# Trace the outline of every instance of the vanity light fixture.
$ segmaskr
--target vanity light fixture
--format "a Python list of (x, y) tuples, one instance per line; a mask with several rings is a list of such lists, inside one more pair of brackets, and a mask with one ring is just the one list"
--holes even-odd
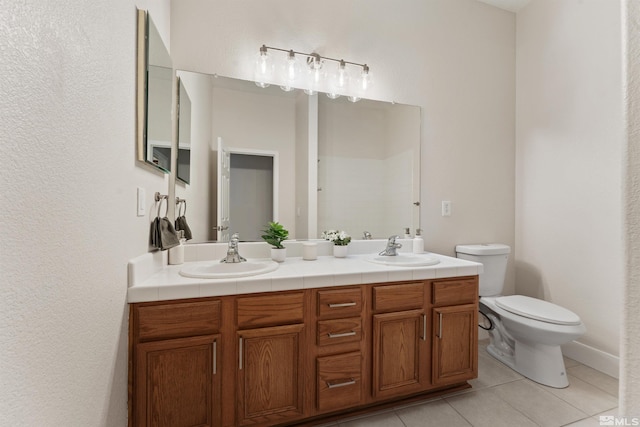
[[(262, 45), (259, 50), (255, 65), (254, 80), (256, 85), (263, 88), (267, 87), (272, 83), (277, 82), (283, 91), (291, 91), (297, 88), (301, 88), (309, 95), (314, 95), (321, 89), (325, 89), (329, 98), (335, 99), (342, 95), (347, 96), (350, 101), (357, 102), (370, 88), (373, 82), (370, 70), (367, 64), (362, 64), (321, 56), (316, 53), (305, 53)], [(286, 58), (276, 67), (269, 50), (287, 52)], [(306, 73), (297, 59), (297, 55), (306, 57)], [(328, 72), (325, 66), (326, 61), (336, 62), (336, 67)], [(361, 68), (359, 74), (353, 76), (347, 65)]]

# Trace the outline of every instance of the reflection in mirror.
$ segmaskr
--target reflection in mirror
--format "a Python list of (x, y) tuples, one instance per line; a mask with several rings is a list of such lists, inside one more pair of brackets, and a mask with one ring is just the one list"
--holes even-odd
[[(340, 228), (358, 239), (368, 230), (375, 238), (385, 238), (393, 234), (400, 234), (405, 227), (418, 228), (419, 208), (413, 203), (419, 201), (419, 160), (421, 116), (419, 107), (365, 100), (355, 103), (329, 99), (323, 95), (308, 96), (301, 91), (285, 92), (276, 87), (259, 88), (252, 82), (178, 70), (178, 76), (188, 92), (191, 104), (191, 177), (189, 185), (176, 185), (176, 196), (189, 200), (189, 222), (195, 242), (219, 240), (217, 211), (218, 187), (218, 140), (223, 141), (229, 153), (274, 158), (274, 163), (255, 158), (240, 163), (236, 172), (245, 174), (243, 178), (235, 178), (234, 170), (230, 172), (229, 201), (239, 194), (253, 194), (251, 200), (242, 202), (236, 214), (229, 212), (229, 231), (238, 231), (242, 240), (259, 240), (260, 230), (267, 217), (280, 222), (289, 230), (291, 239), (317, 239), (325, 229)], [(260, 226), (243, 224), (246, 217), (260, 217)], [(258, 188), (257, 183), (273, 183), (272, 193), (266, 188)]]
[(178, 125), (178, 143), (177, 166), (177, 174), (176, 179), (186, 184), (190, 184), (191, 130), (191, 100), (182, 80), (178, 78), (178, 86), (179, 90), (178, 95), (177, 121)]
[(172, 86), (172, 63), (167, 49), (153, 21), (147, 12), (143, 10), (138, 10), (138, 33), (137, 116), (137, 143), (138, 159), (146, 162), (165, 172), (171, 171), (171, 150), (172, 132), (171, 128)]
[(385, 238), (399, 233), (408, 226), (413, 232), (418, 226), (419, 211), (413, 203), (419, 200), (419, 167), (420, 111), (418, 107), (363, 99), (355, 104), (344, 98), (330, 99), (322, 95), (319, 99), (318, 121), (318, 231), (333, 229), (344, 229), (356, 238), (362, 238), (364, 231), (368, 231), (376, 238)]

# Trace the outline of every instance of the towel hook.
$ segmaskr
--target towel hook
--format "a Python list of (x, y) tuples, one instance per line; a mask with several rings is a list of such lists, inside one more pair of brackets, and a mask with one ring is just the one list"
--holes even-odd
[(168, 196), (164, 195), (165, 196), (158, 194), (160, 193), (156, 193), (156, 201), (159, 202), (158, 205), (157, 218), (161, 218), (160, 216), (160, 212), (162, 205), (162, 201), (167, 199), (165, 213), (165, 217), (169, 216), (168, 215), (168, 207), (169, 209), (168, 200)]
[[(181, 199), (177, 197), (176, 198), (176, 203), (178, 206), (178, 217), (182, 216), (186, 214), (186, 199)], [(182, 208), (184, 205), (184, 212), (182, 212)]]

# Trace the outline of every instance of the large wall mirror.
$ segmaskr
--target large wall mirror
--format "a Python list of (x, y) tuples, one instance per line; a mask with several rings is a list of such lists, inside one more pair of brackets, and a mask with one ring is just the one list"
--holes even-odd
[(239, 232), (242, 241), (260, 240), (260, 229), (270, 220), (277, 220), (288, 228), (292, 239), (318, 239), (324, 230), (338, 228), (346, 231), (358, 240), (366, 230), (376, 239), (402, 233), (404, 227), (419, 228), (419, 206), (421, 111), (419, 107), (364, 99), (354, 104), (344, 98), (330, 99), (323, 94), (308, 96), (301, 91), (285, 92), (276, 87), (259, 88), (252, 82), (186, 71), (176, 71), (188, 100), (188, 124), (182, 111), (184, 103), (180, 102), (180, 129), (189, 126), (190, 181), (175, 180), (175, 196), (188, 200), (187, 218), (194, 236), (191, 242), (224, 241), (230, 232)]
[(172, 99), (173, 73), (172, 62), (168, 51), (150, 15), (145, 10), (138, 10), (137, 77), (137, 158), (166, 173), (171, 170), (172, 132)]

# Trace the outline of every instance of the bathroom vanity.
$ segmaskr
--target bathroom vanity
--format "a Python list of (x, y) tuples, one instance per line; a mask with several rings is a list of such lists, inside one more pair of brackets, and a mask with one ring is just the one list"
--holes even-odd
[(228, 426), (259, 426), (311, 424), (347, 414), (409, 399), (417, 399), (467, 388), (467, 381), (477, 376), (477, 338), (478, 276), (482, 268), (480, 264), (434, 254), (441, 262), (427, 267), (392, 267), (370, 263), (358, 256), (341, 259), (322, 256), (312, 262), (290, 257), (276, 271), (260, 276), (228, 280), (188, 279), (177, 274), (181, 266), (165, 266), (142, 279), (145, 260), (130, 264), (129, 375), (129, 425)]

